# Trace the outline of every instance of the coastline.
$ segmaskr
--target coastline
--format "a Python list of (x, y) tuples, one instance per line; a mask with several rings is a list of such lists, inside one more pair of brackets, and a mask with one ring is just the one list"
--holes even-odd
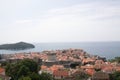
[(64, 49), (75, 48), (79, 48), (84, 50), (88, 53), (90, 54), (97, 55), (104, 57), (107, 57), (105, 58), (110, 59), (114, 57), (119, 55), (120, 42), (75, 42), (71, 43), (67, 42), (69, 43), (32, 43), (37, 47), (33, 49), (21, 50), (17, 51), (5, 50), (0, 50), (0, 54), (10, 54), (14, 53), (27, 52), (41, 52), (45, 50), (53, 50)]

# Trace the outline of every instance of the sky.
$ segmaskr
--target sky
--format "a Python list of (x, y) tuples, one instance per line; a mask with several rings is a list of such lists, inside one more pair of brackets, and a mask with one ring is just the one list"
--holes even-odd
[(38, 42), (36, 43), (43, 42), (80, 42), (109, 41), (120, 41), (120, 0), (0, 0), (0, 43), (7, 43), (23, 41), (28, 42)]

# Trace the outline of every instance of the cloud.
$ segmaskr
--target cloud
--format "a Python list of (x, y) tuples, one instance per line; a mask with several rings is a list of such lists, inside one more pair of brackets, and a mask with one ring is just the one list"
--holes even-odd
[(103, 17), (104, 19), (104, 17), (117, 16), (119, 15), (120, 17), (120, 5), (112, 5), (109, 3), (105, 4), (107, 3), (101, 2), (103, 3), (97, 2), (89, 2), (91, 3), (86, 3), (72, 6), (64, 8), (49, 10), (48, 12), (49, 14), (58, 15), (73, 15), (84, 16), (85, 18), (85, 16), (93, 18), (95, 18), (93, 17), (98, 18)]
[(12, 37), (17, 37), (13, 39), (16, 40), (20, 40), (22, 39), (28, 41), (47, 42), (71, 42), (78, 41), (76, 42), (83, 41), (109, 41), (120, 40), (120, 36), (116, 35), (120, 33), (120, 27), (119, 29), (120, 23), (119, 24), (120, 18), (120, 5), (117, 4), (112, 2), (113, 1), (107, 2), (102, 1), (100, 2), (96, 2), (82, 3), (70, 6), (65, 6), (67, 7), (48, 9), (47, 11), (41, 12), (44, 14), (39, 14), (39, 17), (37, 14), (37, 18), (33, 13), (32, 17), (28, 18), (23, 18), (14, 20), (12, 24), (8, 25), (15, 31), (11, 30), (7, 30), (7, 32), (13, 33)]
[(16, 23), (17, 24), (29, 23), (33, 22), (31, 21), (33, 20), (17, 20)]

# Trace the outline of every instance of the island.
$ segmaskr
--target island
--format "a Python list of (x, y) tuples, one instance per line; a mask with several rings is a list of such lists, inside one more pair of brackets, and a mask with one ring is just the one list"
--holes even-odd
[(32, 44), (24, 42), (17, 42), (19, 43), (8, 44), (4, 44), (0, 45), (0, 50), (22, 50), (34, 48), (36, 47)]

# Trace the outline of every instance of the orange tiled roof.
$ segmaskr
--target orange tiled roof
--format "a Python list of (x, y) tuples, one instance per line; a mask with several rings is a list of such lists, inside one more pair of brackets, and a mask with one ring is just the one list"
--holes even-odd
[(82, 68), (87, 69), (93, 69), (95, 67), (92, 65), (86, 65), (88, 66), (83, 66), (79, 67), (81, 68), (84, 69)]
[(109, 66), (105, 67), (102, 69), (107, 71), (108, 70), (113, 70), (113, 67)]
[(92, 75), (95, 73), (94, 69), (87, 69), (86, 72), (87, 74)]
[(49, 68), (47, 69), (54, 71), (60, 69), (58, 68), (63, 68), (63, 65), (54, 65)]
[(53, 71), (58, 70), (58, 68), (56, 67), (51, 67), (47, 69)]
[(0, 73), (1, 73), (5, 71), (5, 69), (0, 67)]
[(69, 72), (68, 74), (68, 71), (64, 70), (57, 70), (53, 72), (53, 75), (56, 76), (68, 76)]
[(84, 62), (89, 62), (89, 61), (93, 62), (94, 60), (90, 58), (85, 59), (87, 58), (85, 58), (81, 61)]
[(42, 69), (47, 69), (47, 66), (42, 65), (41, 68)]

